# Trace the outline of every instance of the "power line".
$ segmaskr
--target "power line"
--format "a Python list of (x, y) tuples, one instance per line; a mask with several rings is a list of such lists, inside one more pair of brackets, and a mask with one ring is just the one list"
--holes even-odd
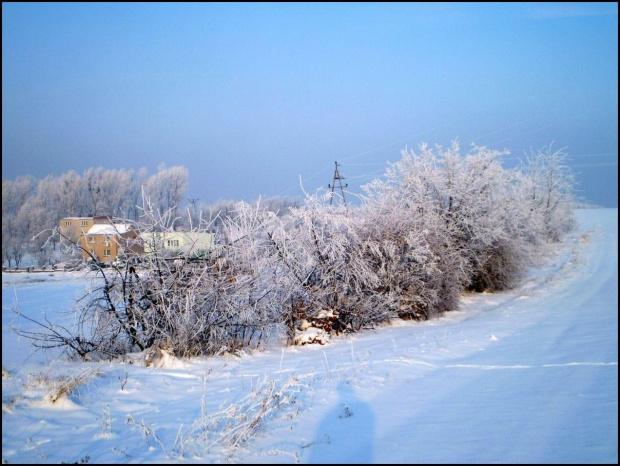
[(385, 163), (383, 162), (378, 162), (376, 163), (358, 163), (350, 164), (351, 163), (344, 164), (348, 167), (349, 166), (372, 166), (385, 165)]
[(589, 157), (608, 156), (616, 156), (619, 154), (617, 153), (594, 153), (592, 154), (568, 154), (568, 158), (575, 157)]
[(602, 167), (617, 166), (619, 162), (615, 161), (617, 162), (603, 162), (599, 163), (583, 164), (569, 166), (572, 168), (585, 168), (598, 167)]

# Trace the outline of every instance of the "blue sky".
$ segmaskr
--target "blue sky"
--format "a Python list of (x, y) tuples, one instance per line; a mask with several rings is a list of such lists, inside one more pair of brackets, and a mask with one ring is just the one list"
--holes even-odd
[(4, 179), (30, 173), (36, 177), (99, 166), (107, 168), (148, 168), (152, 174), (160, 163), (186, 166), (190, 174), (189, 196), (209, 203), (221, 198), (253, 200), (260, 195), (301, 195), (299, 175), (310, 192), (331, 182), (336, 159), (352, 193), (361, 191), (359, 186), (384, 172), (388, 161), (398, 161), (402, 147), (416, 148), (422, 142), (447, 145), (457, 137), (465, 150), (472, 143), (512, 151), (505, 164), (514, 164), (525, 152), (551, 144), (572, 154), (580, 194), (590, 202), (618, 207), (618, 3), (448, 4), (359, 3), (327, 4), (232, 4), (2, 3), (2, 167)]

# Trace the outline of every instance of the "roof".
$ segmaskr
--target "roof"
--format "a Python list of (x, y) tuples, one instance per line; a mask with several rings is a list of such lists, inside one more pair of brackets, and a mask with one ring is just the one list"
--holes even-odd
[(130, 230), (131, 226), (130, 224), (95, 224), (88, 230), (87, 235), (106, 235), (125, 234)]
[(64, 217), (59, 220), (100, 220), (104, 219), (105, 220), (109, 220), (113, 218), (109, 216), (94, 216), (90, 215), (92, 216), (74, 216)]
[(214, 233), (208, 232), (198, 232), (192, 231), (188, 232), (184, 231), (172, 231), (158, 232), (152, 231), (154, 232), (142, 232), (139, 236), (146, 239), (151, 238), (160, 238), (171, 239), (183, 237), (193, 240), (191, 239), (205, 238), (214, 236)]

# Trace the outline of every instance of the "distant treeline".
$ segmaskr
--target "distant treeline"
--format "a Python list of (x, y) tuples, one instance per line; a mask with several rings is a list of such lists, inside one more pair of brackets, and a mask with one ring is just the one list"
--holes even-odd
[[(57, 236), (48, 241), (50, 235), (41, 232), (55, 228), (61, 218), (73, 216), (107, 216), (136, 221), (142, 216), (145, 207), (154, 212), (169, 212), (168, 222), (178, 227), (187, 226), (191, 222), (196, 225), (202, 219), (216, 218), (220, 212), (227, 213), (235, 201), (220, 201), (214, 205), (188, 204), (186, 197), (188, 182), (188, 170), (182, 166), (167, 167), (160, 165), (157, 173), (150, 175), (145, 167), (137, 170), (90, 168), (80, 174), (71, 170), (59, 176), (47, 176), (41, 180), (29, 175), (2, 181), (2, 261), (9, 266), (19, 264), (25, 254), (32, 254), (41, 265), (47, 261), (54, 250), (57, 256), (56, 246)], [(287, 205), (294, 205), (295, 201), (272, 198), (270, 202), (275, 210)], [(150, 202), (150, 206), (144, 206), (145, 199)], [(213, 228), (217, 228), (218, 221), (214, 221)]]

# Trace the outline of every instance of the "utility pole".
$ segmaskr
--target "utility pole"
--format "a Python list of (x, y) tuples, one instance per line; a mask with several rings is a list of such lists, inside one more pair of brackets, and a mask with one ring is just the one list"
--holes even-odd
[(188, 201), (192, 204), (194, 213), (194, 217), (196, 217), (196, 210), (195, 205), (199, 198), (189, 198)]
[(198, 198), (188, 198), (190, 199), (186, 199), (193, 205), (194, 213), (195, 211), (195, 206), (196, 202), (200, 199)]
[(330, 205), (332, 205), (336, 180), (338, 180), (339, 186), (341, 193), (342, 197), (342, 201), (346, 207), (346, 201), (343, 187), (344, 188), (348, 187), (348, 184), (342, 185), (342, 180), (346, 178), (341, 176), (338, 170), (338, 166), (340, 165), (336, 160), (335, 165), (335, 169), (332, 184), (327, 187), (331, 189)]

